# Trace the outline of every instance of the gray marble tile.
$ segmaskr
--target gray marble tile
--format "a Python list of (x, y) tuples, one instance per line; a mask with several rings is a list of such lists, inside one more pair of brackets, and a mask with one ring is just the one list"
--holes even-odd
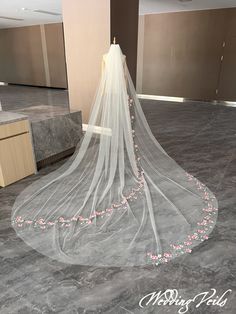
[[(35, 87), (15, 85), (9, 85), (5, 86), (0, 86), (0, 100), (2, 103), (3, 110), (9, 110), (13, 111), (12, 116), (22, 115), (26, 115), (29, 119), (31, 123), (32, 134), (36, 163), (66, 151), (70, 154), (70, 149), (74, 148), (78, 143), (82, 136), (82, 121), (81, 112), (70, 112), (68, 102), (68, 91), (61, 89), (55, 89)], [(0, 125), (2, 119), (0, 113)], [(2, 116), (7, 115), (3, 113)]]
[(29, 116), (29, 119), (34, 122), (39, 121), (46, 119), (55, 117), (59, 115), (67, 114), (70, 112), (69, 107), (68, 95), (68, 91), (63, 89), (45, 88), (16, 85), (7, 85), (5, 86), (0, 86), (0, 100), (2, 107), (3, 111), (8, 111), (25, 114), (25, 115)]
[(62, 106), (68, 108), (68, 94), (67, 90), (50, 88), (34, 87), (19, 85), (7, 85), (5, 86), (0, 86), (0, 100), (2, 104), (3, 110), (12, 111), (18, 110), (29, 107), (34, 106), (42, 106), (40, 105), (49, 106), (56, 106), (54, 107)]
[(59, 162), (41, 170), (38, 174), (24, 179), (6, 188), (0, 190), (0, 314), (33, 313), (93, 314), (97, 313), (108, 314), (142, 313), (155, 314), (178, 314), (179, 306), (149, 306), (142, 309), (138, 306), (140, 299), (145, 295), (154, 291), (163, 291), (176, 288), (181, 296), (186, 299), (190, 298), (201, 292), (216, 288), (218, 296), (228, 289), (234, 290), (228, 297), (228, 301), (224, 307), (202, 305), (198, 308), (191, 306), (187, 313), (194, 314), (234, 314), (236, 310), (236, 230), (235, 226), (236, 216), (236, 124), (236, 108), (225, 107), (202, 103), (191, 103), (179, 104), (151, 101), (142, 101), (144, 111), (153, 133), (167, 152), (187, 171), (194, 175), (209, 187), (215, 194), (219, 202), (219, 216), (217, 224), (209, 239), (194, 249), (192, 254), (180, 257), (167, 264), (156, 267), (110, 268), (89, 267), (85, 266), (63, 264), (45, 257), (33, 250), (17, 237), (10, 225), (11, 208), (17, 195), (27, 186), (44, 175), (58, 168), (64, 161)]
[(79, 111), (77, 112), (69, 113), (62, 115), (57, 115), (56, 117), (39, 121), (32, 121), (31, 124), (33, 142), (34, 146), (35, 156), (37, 162), (58, 154), (68, 150), (75, 147), (81, 139), (82, 135), (82, 121), (81, 112)]
[(15, 110), (15, 112), (20, 112), (20, 113), (28, 116), (30, 121), (32, 122), (36, 122), (49, 119), (60, 116), (69, 114), (70, 112), (69, 108), (64, 105), (65, 106), (58, 106), (39, 105), (35, 106), (32, 106)]
[(23, 120), (27, 120), (28, 118), (27, 116), (20, 114), (12, 112), (2, 111), (0, 111), (0, 125), (5, 124), (11, 123)]

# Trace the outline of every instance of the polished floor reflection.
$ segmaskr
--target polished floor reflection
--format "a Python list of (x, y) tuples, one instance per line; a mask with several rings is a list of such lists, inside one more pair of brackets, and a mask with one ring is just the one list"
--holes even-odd
[(45, 88), (35, 87), (16, 85), (6, 85), (4, 86), (0, 86), (0, 100), (2, 105), (2, 109), (6, 111), (18, 112), (23, 114), (28, 115), (31, 121), (40, 121), (45, 119), (54, 117), (59, 115), (63, 115), (69, 112), (68, 98), (68, 94), (67, 90), (61, 89)]
[(163, 292), (167, 289), (178, 289), (180, 298), (189, 299), (200, 293), (215, 288), (217, 296), (221, 296), (227, 289), (233, 289), (225, 306), (203, 304), (196, 308), (196, 303), (191, 305), (187, 313), (196, 314), (234, 314), (236, 307), (236, 231), (235, 227), (236, 213), (236, 195), (235, 191), (236, 179), (236, 108), (227, 107), (203, 103), (184, 103), (180, 104), (147, 100), (142, 100), (143, 108), (149, 123), (154, 134), (166, 151), (187, 171), (195, 176), (209, 187), (216, 196), (219, 203), (219, 215), (217, 224), (209, 239), (194, 249), (192, 254), (180, 257), (165, 265), (154, 267), (114, 268), (104, 268), (66, 265), (50, 259), (41, 255), (29, 247), (17, 237), (10, 225), (11, 208), (17, 195), (28, 185), (39, 178), (59, 167), (63, 161), (41, 170), (37, 175), (25, 179), (0, 191), (0, 289), (1, 293), (0, 302), (0, 314), (8, 314), (63, 313), (67, 314), (84, 313), (91, 314), (100, 313), (105, 314), (146, 313), (173, 314), (178, 313), (180, 306), (150, 305), (141, 309), (138, 302), (145, 295), (154, 291)]

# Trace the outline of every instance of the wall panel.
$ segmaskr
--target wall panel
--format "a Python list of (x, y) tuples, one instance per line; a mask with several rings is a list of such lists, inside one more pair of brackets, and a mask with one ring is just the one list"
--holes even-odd
[(60, 87), (64, 88), (67, 87), (67, 77), (66, 72), (65, 55), (64, 42), (63, 25), (56, 23), (54, 24), (48, 24), (44, 26), (45, 30), (46, 42), (47, 50), (47, 54), (49, 69), (49, 73), (51, 86), (56, 87)]
[(223, 44), (227, 30), (228, 16), (229, 9), (223, 9), (219, 10), (213, 10), (159, 14), (146, 15), (145, 20), (144, 33), (143, 83), (142, 93), (158, 95), (186, 97), (186, 98), (207, 100), (216, 99), (216, 91), (218, 84), (221, 63), (220, 59), (223, 51)]
[(222, 54), (223, 58), (221, 68), (219, 79), (218, 92), (218, 99), (221, 100), (236, 101), (236, 9), (230, 9), (228, 16), (228, 25), (224, 48)]
[(44, 71), (43, 54), (41, 41), (40, 28), (39, 26), (32, 26), (30, 27), (25, 27), (5, 29), (0, 29), (0, 81), (4, 81), (10, 83), (35, 85), (44, 86), (46, 84)]
[(138, 24), (139, 0), (110, 0), (111, 12), (111, 42), (113, 42), (113, 37), (117, 37), (117, 43), (121, 46), (122, 52), (126, 55), (127, 63), (133, 81), (135, 85), (136, 83), (137, 59)]
[[(67, 88), (64, 48), (64, 41), (62, 27), (62, 23), (54, 23), (56, 24), (41, 25), (4, 29), (0, 29), (0, 81), (15, 84), (19, 84), (39, 86), (58, 87)], [(48, 64), (44, 63), (47, 58)]]

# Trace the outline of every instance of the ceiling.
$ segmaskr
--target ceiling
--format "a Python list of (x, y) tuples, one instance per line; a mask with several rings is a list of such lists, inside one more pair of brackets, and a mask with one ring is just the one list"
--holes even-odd
[[(13, 18), (24, 19), (19, 21), (15, 20), (11, 20), (0, 18), (0, 28), (16, 27), (30, 25), (61, 22), (63, 17), (60, 15), (51, 15), (43, 13), (34, 12), (31, 10), (40, 10), (52, 12), (61, 14), (61, 0), (0, 0), (0, 17), (8, 17)], [(30, 9), (28, 10), (22, 10), (22, 8)]]
[[(34, 12), (33, 10), (47, 11), (59, 14), (61, 13), (61, 0), (0, 0), (0, 17), (6, 17), (4, 18), (0, 18), (0, 28), (16, 27), (30, 25), (61, 22), (63, 17), (60, 15), (52, 15), (40, 12)], [(219, 8), (236, 7), (236, 0), (193, 0), (182, 4), (179, 0), (140, 0), (140, 14), (148, 14), (166, 12), (186, 11), (191, 10), (197, 10)], [(12, 20), (6, 19), (7, 17), (19, 19), (21, 20)], [(22, 10), (22, 8), (26, 8), (28, 10)]]
[(193, 10), (214, 9), (221, 8), (225, 8), (236, 7), (236, 0), (194, 0), (187, 2), (181, 2), (178, 0), (140, 0), (140, 15), (147, 14), (160, 13), (167, 12), (188, 11)]

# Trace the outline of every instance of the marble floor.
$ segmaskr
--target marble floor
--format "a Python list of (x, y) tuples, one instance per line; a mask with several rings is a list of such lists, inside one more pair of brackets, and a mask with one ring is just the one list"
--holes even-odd
[(32, 122), (40, 121), (42, 120), (69, 113), (68, 94), (67, 90), (62, 89), (34, 87), (18, 85), (0, 85), (0, 100), (3, 110), (8, 111), (20, 113), (27, 115)]
[[(37, 179), (59, 167), (63, 161), (43, 169), (38, 174), (25, 179), (0, 191), (0, 314), (34, 314), (38, 313), (91, 314), (99, 313), (106, 314), (144, 313), (153, 314), (180, 313), (203, 314), (234, 314), (236, 310), (236, 180), (236, 108), (204, 103), (180, 103), (150, 101), (142, 101), (144, 111), (153, 133), (167, 152), (187, 171), (195, 176), (208, 186), (215, 194), (219, 203), (219, 213), (217, 225), (211, 234), (209, 240), (196, 247), (191, 254), (182, 256), (165, 265), (156, 267), (106, 268), (66, 265), (43, 256), (29, 247), (17, 237), (10, 224), (11, 209), (16, 197), (24, 188)], [(188, 310), (177, 305), (160, 305), (151, 303), (143, 308), (139, 306), (140, 299), (152, 292), (164, 291), (168, 289), (178, 289), (179, 299), (188, 300), (201, 293), (216, 289), (216, 295), (211, 297), (216, 299), (229, 289), (231, 289), (223, 299), (227, 297), (225, 305), (219, 301), (216, 305), (199, 304), (203, 297), (197, 297), (195, 302), (191, 303)]]
[(64, 89), (48, 88), (17, 85), (0, 85), (0, 101), (3, 110), (23, 114), (28, 116), (31, 123), (31, 128), (36, 162), (41, 162), (47, 158), (50, 163), (52, 158), (60, 158), (61, 154), (64, 156), (72, 150), (78, 142), (82, 135), (81, 112), (69, 112), (68, 91)]

